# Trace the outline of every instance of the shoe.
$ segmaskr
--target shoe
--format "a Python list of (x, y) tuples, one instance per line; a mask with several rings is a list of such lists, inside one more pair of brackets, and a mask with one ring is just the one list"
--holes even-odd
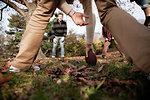
[(89, 49), (88, 53), (88, 57), (85, 56), (85, 60), (88, 65), (90, 65), (95, 66), (97, 62), (97, 58), (95, 54), (92, 50), (93, 49)]
[(52, 58), (55, 58), (55, 56), (52, 56)]
[(20, 69), (17, 68), (11, 65), (9, 69), (10, 72), (20, 72)]
[(32, 65), (31, 68), (32, 69), (35, 71), (39, 71), (40, 69), (40, 67), (38, 66)]

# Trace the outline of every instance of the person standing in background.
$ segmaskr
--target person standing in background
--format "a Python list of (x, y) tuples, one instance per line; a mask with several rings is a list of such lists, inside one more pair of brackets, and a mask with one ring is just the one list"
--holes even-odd
[(57, 21), (53, 23), (52, 28), (52, 34), (54, 37), (53, 42), (52, 57), (53, 58), (55, 58), (56, 54), (56, 49), (59, 41), (60, 44), (61, 52), (61, 57), (65, 57), (64, 54), (64, 47), (65, 39), (67, 32), (67, 27), (66, 23), (63, 19), (63, 14), (62, 13), (58, 13)]

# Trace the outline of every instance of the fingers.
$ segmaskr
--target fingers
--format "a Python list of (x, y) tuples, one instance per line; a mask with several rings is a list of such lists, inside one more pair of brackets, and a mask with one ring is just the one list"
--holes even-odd
[(83, 18), (83, 17), (88, 18), (88, 16), (84, 14), (77, 12), (72, 16), (72, 18), (73, 20), (76, 25), (84, 26), (89, 24), (87, 23), (89, 22), (84, 21)]
[(82, 19), (82, 23), (81, 21), (78, 25), (83, 26), (88, 25), (88, 22), (87, 22), (83, 20)]
[(89, 25), (87, 24), (89, 23), (84, 21), (84, 25)]
[(85, 14), (81, 14), (83, 15), (83, 17), (88, 18), (90, 17)]
[(88, 25), (88, 22), (84, 21), (83, 18), (83, 17), (88, 18), (89, 18), (86, 14), (82, 14), (82, 25), (80, 26)]

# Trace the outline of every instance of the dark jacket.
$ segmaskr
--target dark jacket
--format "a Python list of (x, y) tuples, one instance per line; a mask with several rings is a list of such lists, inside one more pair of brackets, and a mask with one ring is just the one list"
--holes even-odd
[(67, 32), (67, 27), (66, 22), (62, 20), (60, 25), (59, 21), (58, 23), (58, 19), (57, 21), (53, 23), (52, 28), (52, 35), (57, 36), (66, 36)]

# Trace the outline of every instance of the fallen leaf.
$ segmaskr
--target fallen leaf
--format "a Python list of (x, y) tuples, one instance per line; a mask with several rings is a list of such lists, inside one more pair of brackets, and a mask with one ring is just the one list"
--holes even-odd
[(113, 83), (119, 85), (121, 84), (119, 79), (115, 78), (113, 78), (112, 80), (111, 78), (111, 83)]
[(65, 63), (69, 63), (69, 60), (66, 60)]
[(8, 74), (8, 75), (4, 77), (2, 73), (0, 73), (0, 84), (2, 84), (10, 80), (12, 76), (12, 74)]
[(66, 79), (63, 79), (64, 84), (65, 83), (69, 82), (68, 81), (67, 77)]
[(25, 75), (22, 77), (33, 77), (35, 75)]
[(79, 71), (80, 71), (86, 68), (87, 67), (83, 65), (83, 66), (80, 67), (76, 70)]
[(45, 64), (39, 63), (41, 64), (37, 64), (39, 65), (41, 69), (45, 69), (46, 68), (46, 64)]
[(5, 82), (10, 80), (12, 78), (12, 74), (7, 74), (9, 75), (5, 76)]
[(33, 62), (35, 63), (39, 63), (40, 61), (40, 59), (38, 59)]
[(50, 67), (46, 67), (46, 69), (44, 71), (49, 74), (53, 74), (53, 72)]
[(5, 67), (10, 67), (11, 63), (10, 61), (9, 61), (5, 63)]
[(3, 69), (1, 70), (6, 69), (0, 65), (0, 69)]
[(20, 72), (15, 74), (18, 76), (22, 76), (27, 74), (24, 72)]
[(106, 64), (110, 62), (106, 60), (102, 60), (104, 61), (102, 61), (100, 62)]
[(87, 84), (87, 80), (85, 78), (79, 77), (81, 78), (78, 78), (81, 82)]
[(57, 80), (56, 84), (57, 82), (57, 84), (61, 84), (62, 82), (60, 78), (59, 80)]
[(9, 71), (9, 69), (5, 69), (0, 72), (5, 73)]
[(90, 80), (86, 80), (85, 78), (80, 77), (79, 79), (81, 82), (90, 86), (92, 86), (96, 85), (96, 82)]
[(0, 73), (0, 84), (4, 82), (4, 78), (2, 73)]
[(10, 86), (6, 83), (1, 84), (2, 87), (8, 87)]
[(82, 73), (80, 72), (73, 72), (72, 74), (76, 77), (82, 77)]
[(103, 68), (105, 65), (104, 64), (98, 68), (97, 72), (100, 72)]

